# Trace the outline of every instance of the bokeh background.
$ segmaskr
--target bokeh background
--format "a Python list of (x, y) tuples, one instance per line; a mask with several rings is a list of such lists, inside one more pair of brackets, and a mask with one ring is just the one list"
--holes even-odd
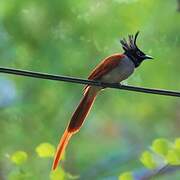
[[(174, 0), (93, 0), (89, 1), (81, 0), (74, 1), (70, 0), (32, 0), (28, 1), (20, 0), (0, 0), (0, 66), (10, 67), (43, 72), (86, 78), (91, 70), (105, 57), (118, 52), (122, 52), (119, 39), (140, 30), (141, 32), (137, 44), (146, 52), (156, 58), (152, 61), (147, 61), (123, 84), (178, 90), (180, 89), (180, 12), (178, 12), (178, 1)], [(107, 89), (99, 95), (80, 133), (73, 137), (67, 149), (66, 157), (62, 165), (62, 170), (80, 179), (116, 179), (123, 171), (132, 170), (141, 170), (143, 166), (139, 161), (140, 152), (145, 151), (155, 138), (162, 137), (171, 140), (179, 136), (180, 118), (180, 102), (178, 98)], [(82, 95), (82, 85), (44, 80), (1, 74), (0, 79), (0, 179), (13, 179), (14, 174), (21, 172), (28, 172), (28, 176), (23, 176), (25, 180), (48, 179), (53, 158), (44, 159), (37, 156), (35, 150), (40, 143), (47, 142), (56, 146), (72, 114)], [(11, 154), (18, 150), (22, 150), (28, 153), (28, 161), (19, 169), (10, 161)], [(164, 177), (163, 179), (173, 178), (178, 180), (178, 172)]]

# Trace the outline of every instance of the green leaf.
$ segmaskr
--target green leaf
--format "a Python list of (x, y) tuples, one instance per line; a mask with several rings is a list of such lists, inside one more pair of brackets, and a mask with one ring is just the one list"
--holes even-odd
[(12, 154), (10, 158), (12, 162), (16, 164), (16, 165), (20, 165), (24, 164), (27, 160), (28, 156), (26, 152), (22, 151), (16, 151), (16, 152)]
[(119, 180), (133, 180), (134, 179), (132, 173), (130, 172), (126, 172), (124, 173), (119, 176)]
[(39, 157), (44, 158), (49, 157), (53, 157), (55, 153), (55, 147), (49, 143), (41, 143), (40, 145), (36, 147), (36, 151)]
[(167, 155), (169, 147), (169, 143), (166, 139), (160, 138), (161, 139), (157, 139), (153, 141), (152, 147), (153, 151), (157, 153), (158, 154), (165, 156)]
[(169, 150), (167, 155), (166, 158), (167, 162), (171, 165), (180, 165), (180, 160), (178, 152), (175, 150)]
[(180, 138), (176, 138), (178, 139), (175, 139), (175, 148), (179, 150), (180, 150)]
[(50, 180), (65, 180), (65, 173), (61, 168), (57, 168), (56, 170), (51, 172), (50, 175)]
[(148, 151), (144, 151), (146, 152), (143, 152), (140, 158), (140, 160), (143, 164), (144, 166), (150, 169), (152, 169), (156, 168), (157, 165), (156, 164), (155, 160), (153, 159), (153, 155)]

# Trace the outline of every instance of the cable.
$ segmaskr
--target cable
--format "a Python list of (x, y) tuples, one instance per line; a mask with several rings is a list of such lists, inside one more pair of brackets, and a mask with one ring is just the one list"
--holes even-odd
[(57, 81), (61, 81), (73, 83), (84, 84), (90, 85), (99, 86), (106, 88), (122, 89), (123, 90), (134, 91), (143, 93), (156, 94), (160, 95), (171, 96), (180, 97), (180, 92), (172, 91), (171, 90), (155, 89), (141, 87), (125, 85), (121, 85), (120, 83), (106, 83), (98, 81), (90, 80), (83, 79), (79, 78), (64, 76), (57, 75), (30, 71), (17, 69), (2, 67), (0, 67), (0, 73), (12, 74), (22, 76), (37, 78), (44, 79), (52, 80)]

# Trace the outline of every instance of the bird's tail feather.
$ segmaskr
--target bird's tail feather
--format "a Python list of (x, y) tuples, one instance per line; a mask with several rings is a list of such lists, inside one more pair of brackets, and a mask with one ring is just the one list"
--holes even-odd
[(61, 159), (64, 152), (69, 141), (73, 134), (74, 134), (79, 131), (86, 117), (92, 106), (98, 91), (97, 89), (92, 87), (88, 87), (79, 105), (73, 114), (69, 124), (66, 129), (59, 143), (55, 156), (52, 168), (54, 170), (57, 168), (58, 164)]

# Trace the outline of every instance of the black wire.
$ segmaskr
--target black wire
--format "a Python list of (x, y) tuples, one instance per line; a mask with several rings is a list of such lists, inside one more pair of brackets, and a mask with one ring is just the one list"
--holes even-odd
[(105, 83), (98, 81), (88, 80), (79, 78), (63, 76), (51, 74), (44, 73), (38, 72), (29, 71), (17, 69), (10, 68), (0, 67), (0, 73), (4, 73), (17, 75), (21, 76), (32, 77), (36, 78), (52, 80), (59, 81), (69, 82), (74, 83), (91, 85), (104, 87), (109, 88), (121, 89), (123, 90), (134, 91), (144, 93), (156, 94), (160, 95), (171, 96), (180, 97), (180, 92), (173, 91), (160, 89), (155, 89), (140, 87), (126, 85), (122, 85), (119, 83)]

